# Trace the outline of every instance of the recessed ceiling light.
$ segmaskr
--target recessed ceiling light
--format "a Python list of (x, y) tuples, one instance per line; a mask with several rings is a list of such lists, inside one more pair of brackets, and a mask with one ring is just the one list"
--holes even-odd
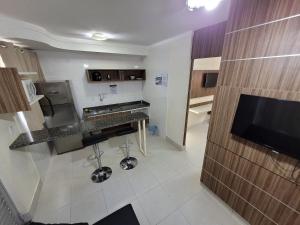
[(88, 68), (90, 66), (87, 64), (83, 64), (84, 69), (85, 68)]
[(193, 10), (198, 9), (205, 6), (205, 4), (206, 0), (187, 0), (186, 5), (187, 3), (188, 9), (191, 11), (195, 11)]
[(93, 33), (91, 36), (92, 39), (100, 41), (104, 41), (108, 39), (107, 35), (106, 35), (102, 33)]
[(205, 7), (205, 9), (209, 11), (214, 9), (219, 5), (222, 0), (209, 0), (211, 1), (207, 1), (207, 2), (204, 7)]
[(222, 0), (187, 0), (187, 3), (186, 3), (190, 11), (195, 11), (193, 10), (200, 9), (201, 7), (205, 7), (205, 9), (209, 11), (215, 9), (219, 4)]

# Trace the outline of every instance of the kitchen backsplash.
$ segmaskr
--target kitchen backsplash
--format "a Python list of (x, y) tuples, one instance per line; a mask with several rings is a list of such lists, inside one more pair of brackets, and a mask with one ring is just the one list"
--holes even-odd
[[(95, 69), (103, 69), (107, 68), (114, 69), (131, 69), (138, 68), (143, 69), (143, 57), (138, 56), (103, 54), (80, 53), (68, 52), (41, 51), (37, 51), (44, 74), (47, 81), (62, 80), (70, 80), (71, 87), (76, 108), (80, 116), (82, 115), (82, 108), (107, 104), (139, 100), (142, 99), (143, 81), (125, 82), (93, 83), (87, 83), (85, 70), (87, 65), (89, 69), (97, 68)], [(117, 84), (117, 94), (111, 94), (109, 84)], [(99, 94), (105, 94), (102, 103), (100, 100)]]

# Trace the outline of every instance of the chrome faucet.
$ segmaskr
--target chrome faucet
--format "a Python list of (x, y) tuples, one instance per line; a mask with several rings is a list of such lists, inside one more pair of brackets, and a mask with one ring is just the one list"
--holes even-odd
[(99, 93), (99, 98), (100, 102), (104, 102), (103, 101), (105, 97), (106, 93)]

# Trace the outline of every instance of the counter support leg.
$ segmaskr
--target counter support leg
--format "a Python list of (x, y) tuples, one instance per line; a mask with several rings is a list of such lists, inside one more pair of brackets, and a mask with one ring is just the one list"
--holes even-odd
[(143, 125), (143, 150), (145, 157), (147, 155), (146, 142), (146, 121), (144, 120), (142, 121)]
[(143, 152), (142, 149), (142, 141), (141, 126), (141, 121), (138, 121), (138, 129), (139, 143), (139, 149), (142, 153)]

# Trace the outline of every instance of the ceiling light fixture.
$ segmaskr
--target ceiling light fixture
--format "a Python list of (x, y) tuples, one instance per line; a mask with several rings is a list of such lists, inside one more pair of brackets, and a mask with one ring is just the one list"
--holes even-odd
[(189, 10), (192, 11), (199, 9), (202, 7), (209, 11), (215, 9), (219, 4), (222, 0), (187, 0), (186, 4), (187, 4)]
[(92, 39), (99, 41), (104, 41), (108, 39), (107, 35), (106, 35), (102, 33), (93, 33), (91, 36)]

